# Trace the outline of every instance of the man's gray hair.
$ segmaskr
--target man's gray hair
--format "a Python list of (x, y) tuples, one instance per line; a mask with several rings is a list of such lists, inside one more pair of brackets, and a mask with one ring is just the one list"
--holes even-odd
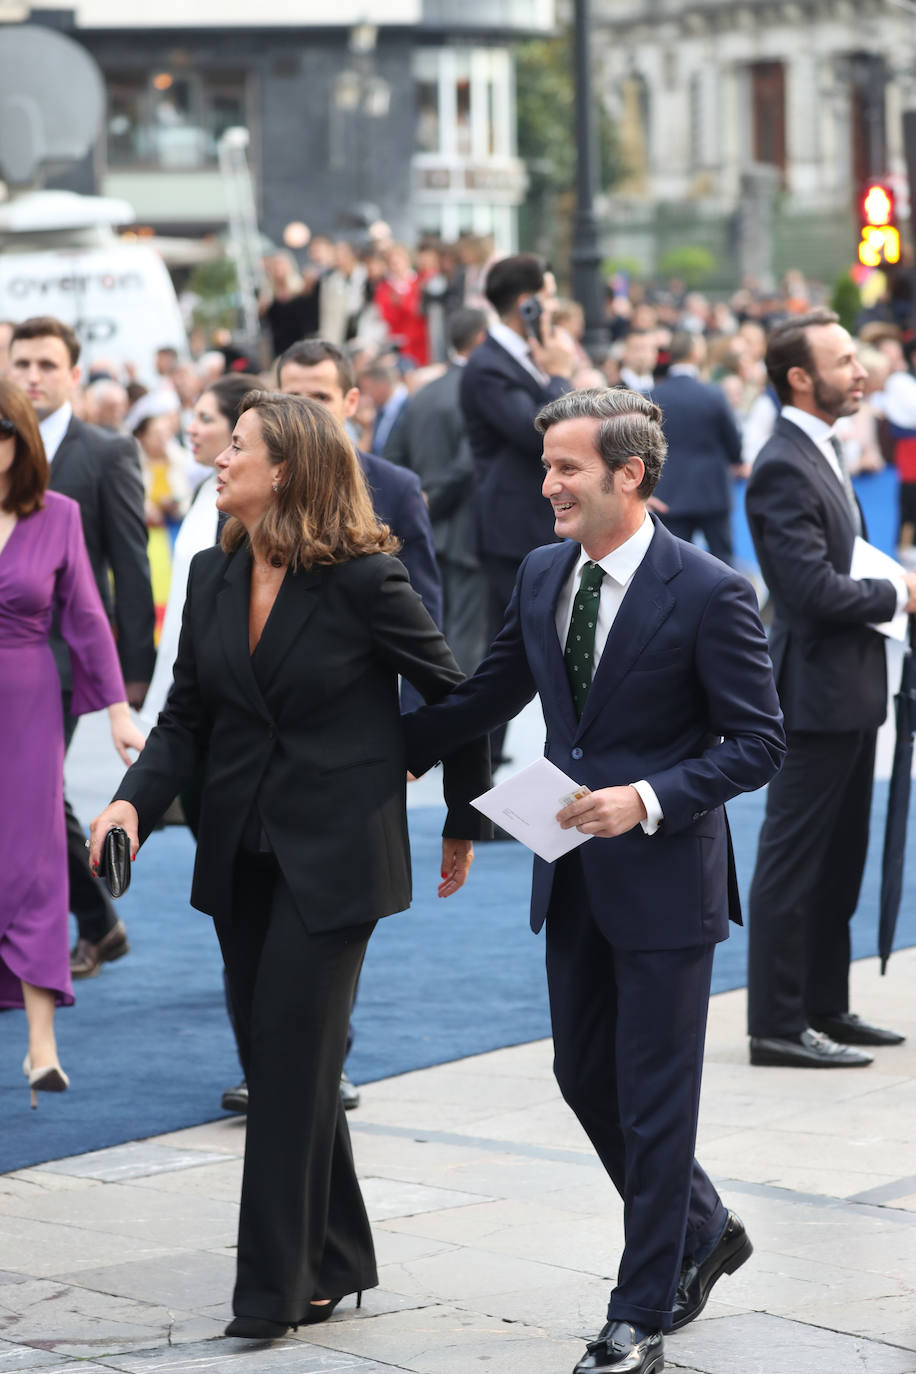
[(659, 479), (667, 450), (667, 444), (662, 429), (662, 413), (659, 407), (638, 392), (625, 388), (591, 388), (570, 392), (548, 403), (535, 418), (535, 428), (542, 434), (558, 423), (582, 418), (600, 421), (594, 447), (612, 473), (623, 467), (630, 458), (639, 458), (644, 464), (644, 475), (637, 493), (644, 500), (653, 494)]

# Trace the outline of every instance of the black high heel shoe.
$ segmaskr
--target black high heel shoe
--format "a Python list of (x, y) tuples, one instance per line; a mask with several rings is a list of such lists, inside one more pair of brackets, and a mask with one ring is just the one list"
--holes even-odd
[(296, 1326), (261, 1318), (241, 1316), (236, 1316), (225, 1329), (225, 1336), (266, 1341), (279, 1339), (285, 1336), (290, 1329), (297, 1330)]
[[(311, 1301), (305, 1315), (302, 1319), (301, 1325), (309, 1325), (323, 1322), (327, 1320), (342, 1300), (342, 1296), (326, 1301)], [(358, 1290), (356, 1297), (356, 1309), (361, 1308), (362, 1290)]]

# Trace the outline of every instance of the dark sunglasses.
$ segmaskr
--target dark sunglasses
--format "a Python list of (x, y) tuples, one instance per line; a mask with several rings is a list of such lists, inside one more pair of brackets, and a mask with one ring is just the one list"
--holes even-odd
[(0, 438), (9, 438), (18, 436), (18, 432), (14, 423), (9, 419), (5, 417), (0, 417)]

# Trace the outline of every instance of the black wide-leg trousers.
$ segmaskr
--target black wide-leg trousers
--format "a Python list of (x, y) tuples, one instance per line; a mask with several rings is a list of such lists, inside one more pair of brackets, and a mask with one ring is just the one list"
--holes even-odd
[(715, 1188), (694, 1157), (707, 1014), (714, 944), (671, 950), (634, 950), (617, 948), (603, 934), (591, 909), (577, 852), (559, 860), (546, 927), (546, 961), (555, 1054), (554, 1069), (561, 1092), (582, 1125), (624, 1203), (625, 1246), (608, 1309), (608, 1320), (623, 1320), (652, 1329), (669, 1329), (681, 1260), (716, 1239), (728, 1215)]
[(349, 1014), (373, 922), (330, 932), (308, 933), (273, 857), (242, 856), (236, 861), (232, 916), (214, 921), (226, 968), (249, 1099), (233, 1312), (290, 1324), (298, 1323), (315, 1297), (333, 1298), (375, 1286), (378, 1281), (370, 1226), (357, 1180), (339, 1086), (346, 1048)]

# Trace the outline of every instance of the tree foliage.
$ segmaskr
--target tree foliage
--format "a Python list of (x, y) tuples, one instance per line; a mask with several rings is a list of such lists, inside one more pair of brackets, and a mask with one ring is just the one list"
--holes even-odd
[[(574, 210), (576, 171), (575, 88), (573, 35), (569, 29), (556, 37), (523, 43), (516, 49), (518, 151), (527, 168), (529, 180), (528, 196), (521, 232), (526, 245), (563, 262), (568, 257), (569, 223)], [(620, 162), (615, 126), (596, 94), (597, 132), (600, 192), (608, 190), (620, 176)]]

